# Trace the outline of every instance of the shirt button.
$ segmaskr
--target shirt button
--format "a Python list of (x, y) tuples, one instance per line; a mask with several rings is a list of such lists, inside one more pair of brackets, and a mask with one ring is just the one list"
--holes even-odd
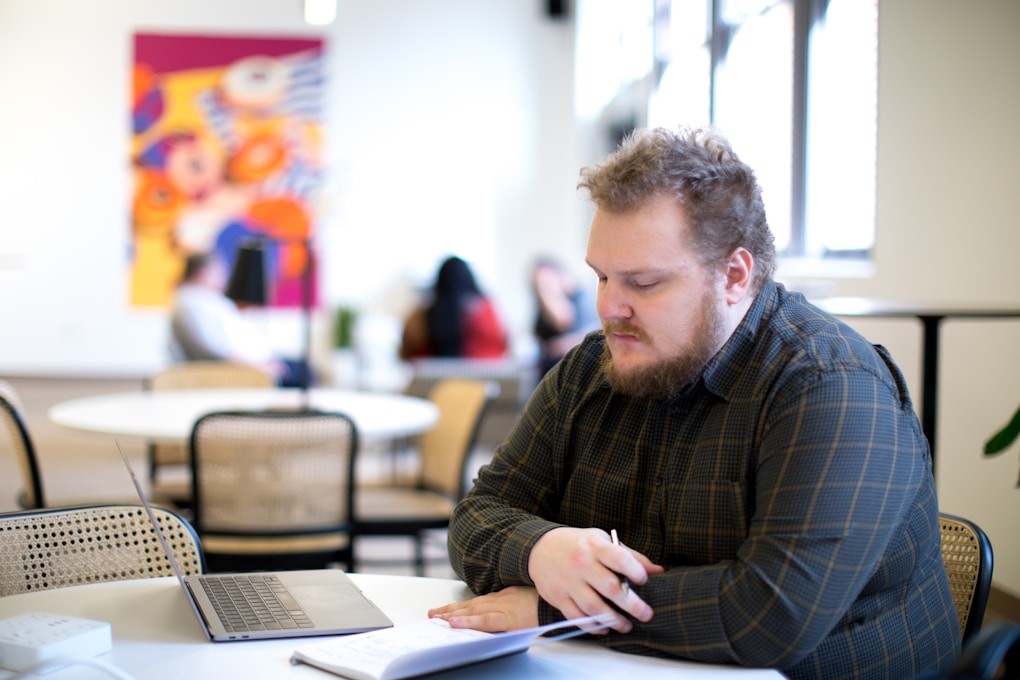
[(660, 486), (663, 484), (663, 480), (662, 476), (656, 476), (653, 481), (653, 485), (656, 486)]

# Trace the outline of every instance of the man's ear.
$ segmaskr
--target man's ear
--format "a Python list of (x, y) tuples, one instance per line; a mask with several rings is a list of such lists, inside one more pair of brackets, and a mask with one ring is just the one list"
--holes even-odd
[(738, 247), (729, 257), (724, 264), (725, 286), (726, 300), (728, 304), (737, 304), (750, 294), (754, 262), (754, 257), (746, 248)]

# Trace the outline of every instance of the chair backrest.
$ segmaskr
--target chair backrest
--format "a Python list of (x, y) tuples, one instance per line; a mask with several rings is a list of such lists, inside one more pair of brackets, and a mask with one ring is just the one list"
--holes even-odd
[(270, 374), (255, 366), (227, 361), (189, 361), (173, 364), (147, 378), (146, 387), (151, 390), (208, 388), (221, 387), (275, 387), (275, 379)]
[(23, 487), (16, 500), (19, 507), (26, 509), (35, 509), (45, 507), (41, 476), (33, 444), (24, 418), (21, 400), (11, 384), (0, 379), (0, 436), (0, 450), (9, 447), (12, 451), (21, 471)]
[(473, 359), (440, 357), (414, 358), (410, 363), (412, 374), (405, 391), (407, 395), (427, 398), (432, 388), (441, 380), (455, 378), (490, 381), (498, 384), (499, 392), (487, 407), (485, 416), (480, 424), (477, 443), (488, 448), (493, 448), (502, 443), (517, 421), (536, 381), (534, 365), (513, 358), (491, 359)]
[[(255, 366), (235, 362), (211, 361), (190, 361), (173, 364), (147, 378), (145, 385), (146, 389), (155, 391), (162, 390), (211, 388), (271, 388), (276, 386), (275, 379), (270, 374)], [(149, 447), (150, 476), (154, 477), (155, 468), (160, 465), (186, 464), (188, 459), (187, 446), (171, 443), (151, 443)]]
[(487, 407), (499, 394), (499, 385), (491, 381), (453, 378), (439, 380), (430, 391), (428, 397), (436, 406), (439, 412), (438, 422), (418, 439), (421, 464), (420, 484), (424, 488), (440, 492), (457, 501), (465, 494), (465, 466), (478, 435), (479, 428)]
[(353, 421), (345, 414), (311, 411), (266, 411), (262, 412), (217, 412), (204, 415), (193, 426), (190, 443), (194, 524), (200, 536), (210, 534), (269, 537), (308, 533), (349, 531), (353, 508), (355, 455), (357, 448), (357, 432)]
[[(108, 504), (68, 507), (0, 515), (0, 596), (99, 582), (138, 579), (173, 575), (171, 564), (159, 543), (159, 539), (143, 506), (127, 504)], [(155, 508), (155, 512), (181, 570), (186, 574), (202, 573), (204, 568), (203, 554), (196, 534), (187, 521), (170, 510)]]
[(980, 630), (983, 619), (991, 585), (993, 566), (993, 553), (991, 543), (982, 529), (968, 519), (946, 513), (940, 513), (941, 550), (952, 595), (959, 619), (959, 626), (964, 643)]

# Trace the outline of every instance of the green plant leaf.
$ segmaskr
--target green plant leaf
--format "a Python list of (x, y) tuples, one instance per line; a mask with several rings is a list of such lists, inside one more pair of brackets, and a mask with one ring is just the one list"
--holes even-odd
[(354, 328), (357, 317), (357, 313), (353, 308), (345, 306), (341, 306), (336, 311), (334, 319), (334, 346), (337, 348), (349, 348), (353, 346), (353, 338)]
[(989, 456), (995, 455), (1001, 452), (1010, 446), (1020, 435), (1020, 407), (1010, 421), (1005, 427), (995, 434), (985, 443), (984, 450), (984, 455)]

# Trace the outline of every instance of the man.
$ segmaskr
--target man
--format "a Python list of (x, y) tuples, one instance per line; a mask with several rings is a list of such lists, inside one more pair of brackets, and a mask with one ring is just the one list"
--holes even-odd
[[(586, 259), (598, 278), (598, 311), (604, 331), (590, 334), (541, 381), (517, 425), (451, 518), (449, 549), (454, 569), (480, 597), (431, 610), (452, 625), (492, 630), (519, 628), (568, 617), (616, 612), (616, 622), (602, 640), (620, 651), (780, 669), (791, 678), (910, 678), (927, 671), (947, 671), (960, 648), (959, 629), (940, 554), (937, 501), (927, 448), (901, 373), (887, 352), (773, 281), (775, 249), (753, 171), (738, 159), (726, 142), (710, 130), (636, 132), (602, 165), (582, 171), (582, 184), (595, 203)], [(616, 529), (623, 546), (613, 545), (606, 531)]]
[(226, 265), (215, 254), (191, 254), (186, 260), (181, 282), (176, 291), (171, 318), (171, 331), (174, 355), (181, 360), (220, 360), (249, 364), (260, 368), (274, 377), (279, 385), (287, 387), (300, 386), (310, 378), (310, 371), (302, 360), (278, 358), (273, 354), (268, 337), (262, 330), (254, 326), (243, 316), (236, 303), (225, 295), (228, 277)]

